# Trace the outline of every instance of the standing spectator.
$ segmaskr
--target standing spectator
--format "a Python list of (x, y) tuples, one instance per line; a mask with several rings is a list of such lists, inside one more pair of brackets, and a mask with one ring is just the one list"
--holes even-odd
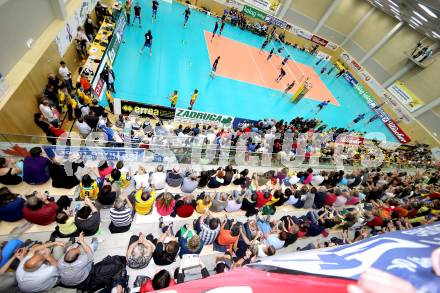
[(50, 105), (48, 100), (44, 98), (39, 106), (39, 108), (40, 110), (46, 120), (53, 125), (58, 125), (58, 117), (55, 115), (53, 107)]
[(86, 139), (90, 133), (91, 133), (92, 129), (84, 120), (82, 117), (78, 117), (75, 123), (75, 125), (81, 138)]
[(67, 67), (65, 62), (64, 61), (60, 61), (60, 66), (58, 70), (58, 72), (60, 76), (65, 83), (69, 91), (71, 91), (73, 88), (72, 78), (70, 70)]
[(33, 147), (30, 151), (30, 155), (24, 159), (23, 168), (24, 169), (23, 174), (23, 179), (27, 184), (37, 185), (46, 183), (50, 179), (49, 168), (52, 162), (47, 158), (42, 156), (42, 149), (39, 147)]
[(75, 219), (75, 223), (78, 229), (83, 232), (87, 236), (95, 235), (99, 228), (100, 224), (100, 213), (88, 197), (84, 199), (86, 205), (79, 209), (76, 215)]
[(84, 238), (84, 233), (81, 233), (76, 243), (72, 243), (69, 246), (65, 247), (65, 253), (63, 257), (61, 257), (58, 263), (58, 271), (60, 275), (60, 281), (63, 285), (71, 287), (76, 286), (80, 284), (87, 279), (92, 268), (94, 258), (93, 255), (96, 250), (98, 246), (97, 238), (93, 238), (90, 245), (87, 244)]
[(126, 1), (125, 4), (125, 9), (127, 20), (127, 24), (130, 25), (131, 21), (131, 1)]
[(141, 6), (139, 5), (139, 1), (137, 1), (135, 6), (134, 7), (134, 14), (133, 25), (136, 19), (140, 20), (139, 21), (139, 27), (141, 27)]
[[(89, 40), (93, 40), (94, 38), (96, 27), (93, 23), (92, 19), (90, 16), (90, 14), (88, 14), (86, 20), (84, 24), (84, 30), (86, 35)], [(129, 2), (128, 0), (127, 2)]]

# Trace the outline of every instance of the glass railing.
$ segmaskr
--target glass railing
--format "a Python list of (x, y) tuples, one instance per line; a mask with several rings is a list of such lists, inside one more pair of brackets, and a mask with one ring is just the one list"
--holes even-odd
[(370, 167), (379, 167), (391, 170), (422, 170), (434, 168), (426, 163), (401, 163), (391, 162), (386, 158), (381, 161), (372, 159), (366, 162), (358, 158), (354, 158), (343, 153), (336, 155), (325, 155), (318, 152), (312, 155), (303, 153), (292, 154), (288, 155), (283, 151), (277, 153), (259, 152), (249, 152), (245, 146), (233, 146), (214, 144), (207, 144), (195, 137), (157, 136), (149, 138), (148, 142), (138, 142), (131, 140), (110, 143), (102, 139), (98, 134), (95, 138), (92, 134), (86, 140), (76, 136), (55, 138), (57, 145), (50, 145), (46, 136), (8, 134), (0, 133), (0, 147), (5, 155), (13, 155), (17, 147), (28, 150), (35, 145), (42, 146), (48, 154), (58, 156), (67, 159), (72, 155), (91, 160), (119, 160), (148, 163), (180, 164), (197, 165), (215, 165), (222, 166), (229, 165), (236, 166), (288, 168), (302, 170), (309, 168), (334, 170), (347, 169), (356, 169)]

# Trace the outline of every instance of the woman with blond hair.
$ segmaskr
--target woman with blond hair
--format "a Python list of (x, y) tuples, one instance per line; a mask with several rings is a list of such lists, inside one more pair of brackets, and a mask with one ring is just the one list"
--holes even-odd
[(180, 250), (179, 251), (179, 256), (181, 257), (186, 254), (195, 254), (199, 255), (202, 250), (204, 245), (204, 242), (200, 239), (199, 235), (196, 234), (192, 231), (193, 232), (191, 237), (189, 238), (187, 234), (192, 230), (186, 230), (186, 232), (179, 239)]
[(208, 210), (209, 210), (212, 205), (212, 199), (209, 194), (205, 194), (203, 198), (198, 199), (196, 203), (197, 203), (196, 210), (199, 214), (203, 214)]
[(175, 200), (172, 194), (166, 191), (162, 194), (157, 197), (156, 204), (155, 204), (157, 212), (162, 216), (167, 216), (171, 214), (174, 210), (175, 202)]

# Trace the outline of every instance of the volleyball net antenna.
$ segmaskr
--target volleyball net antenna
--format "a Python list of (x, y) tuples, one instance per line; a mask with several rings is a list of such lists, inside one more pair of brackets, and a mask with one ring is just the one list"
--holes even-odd
[(294, 67), (299, 73), (299, 78), (297, 73), (296, 75), (291, 69), (290, 66), (285, 66), (286, 73), (287, 73), (294, 78), (295, 78), (295, 83), (300, 84), (304, 81), (307, 76), (305, 72), (302, 70), (300, 66), (298, 66), (298, 62), (294, 60), (294, 54), (292, 54), (288, 47), (282, 42), (277, 33), (274, 33), (275, 39), (276, 40), (272, 39), (271, 41), (277, 43), (281, 46), (286, 53), (290, 56), (291, 63)]

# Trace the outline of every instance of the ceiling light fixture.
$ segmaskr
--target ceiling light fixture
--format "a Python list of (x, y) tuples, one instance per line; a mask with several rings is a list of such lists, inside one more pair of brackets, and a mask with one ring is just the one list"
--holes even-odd
[(428, 22), (428, 20), (426, 18), (416, 11), (413, 11), (414, 14), (418, 16), (418, 17), (426, 22)]
[(412, 19), (408, 20), (414, 25), (415, 25), (417, 28), (420, 24), (416, 22)]
[(410, 20), (414, 21), (414, 22), (419, 24), (420, 25), (424, 24), (418, 19), (414, 17), (411, 17)]
[(399, 7), (399, 5), (394, 2), (395, 1), (389, 0), (388, 1), (390, 4), (396, 6), (394, 7)]
[(437, 38), (440, 38), (440, 34), (439, 34), (434, 31), (432, 31), (432, 35)]
[(416, 29), (416, 26), (412, 25), (414, 24), (409, 24), (410, 27), (414, 29)]
[(377, 1), (375, 1), (376, 4), (382, 7), (384, 7), (383, 4)]
[(394, 7), (392, 6), (390, 6), (391, 11), (395, 13), (400, 14), (400, 11)]
[(420, 3), (418, 3), (418, 6), (424, 10), (427, 14), (434, 18), (438, 18), (436, 14), (429, 9), (429, 8), (424, 5)]

